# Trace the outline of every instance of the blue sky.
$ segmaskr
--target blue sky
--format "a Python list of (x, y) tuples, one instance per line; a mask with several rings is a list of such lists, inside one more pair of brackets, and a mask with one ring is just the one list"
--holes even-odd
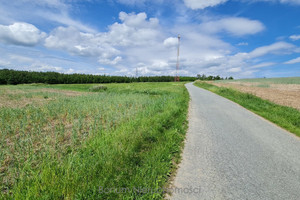
[(37, 71), (55, 71), (65, 73), (78, 73), (134, 76), (137, 68), (139, 75), (175, 75), (177, 35), (181, 35), (180, 69), (179, 74), (185, 76), (194, 76), (198, 74), (229, 76), (237, 78), (300, 76), (300, 0), (16, 0), (12, 1), (0, 0), (0, 69), (4, 68)]

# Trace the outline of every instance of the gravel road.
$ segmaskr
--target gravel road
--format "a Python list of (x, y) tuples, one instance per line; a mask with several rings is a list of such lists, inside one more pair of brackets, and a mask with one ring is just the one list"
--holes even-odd
[(261, 199), (280, 200), (300, 200), (300, 139), (288, 132), (267, 121), (236, 104), (224, 98), (203, 89), (197, 87), (190, 83), (186, 85), (191, 97), (189, 120), (189, 128), (186, 139), (185, 146), (183, 153), (183, 158), (172, 186), (173, 194), (168, 198), (176, 200), (195, 199), (205, 199), (209, 200), (216, 199), (242, 199), (257, 200)]

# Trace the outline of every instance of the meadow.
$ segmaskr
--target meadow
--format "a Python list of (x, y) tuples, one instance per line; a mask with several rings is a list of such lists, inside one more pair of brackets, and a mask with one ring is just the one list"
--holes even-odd
[[(183, 83), (129, 83), (127, 84), (104, 84), (108, 89), (98, 92), (92, 92), (88, 90), (95, 85), (91, 84), (49, 85), (39, 84), (8, 86), (0, 86), (0, 95), (1, 99), (0, 110), (0, 165), (1, 199), (160, 199), (164, 198), (164, 192), (158, 189), (168, 186), (168, 180), (174, 171), (179, 160), (181, 150), (187, 127), (188, 93)], [(143, 188), (149, 190), (141, 190), (137, 188)], [(126, 191), (119, 191), (126, 188)]]

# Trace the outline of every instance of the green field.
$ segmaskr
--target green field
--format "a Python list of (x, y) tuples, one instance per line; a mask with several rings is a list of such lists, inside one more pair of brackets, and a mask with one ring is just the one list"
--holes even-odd
[[(178, 161), (187, 126), (186, 118), (189, 98), (188, 93), (183, 83), (131, 83), (129, 84), (106, 84), (108, 90), (100, 92), (88, 92), (92, 84), (76, 85), (45, 85), (41, 84), (8, 86), (0, 86), (0, 95), (2, 103), (0, 109), (0, 147), (0, 172), (1, 194), (0, 199), (163, 199), (163, 191), (155, 192), (148, 192), (139, 188), (155, 190), (167, 186), (169, 178), (174, 170)], [(119, 192), (123, 188), (130, 189), (125, 192)], [(76, 92), (64, 91), (71, 90)]]
[(291, 132), (300, 137), (300, 112), (296, 109), (290, 107), (278, 105), (267, 100), (264, 100), (254, 95), (246, 93), (240, 92), (236, 90), (230, 88), (220, 87), (200, 81), (196, 81), (194, 84), (199, 87), (206, 89), (237, 103), (251, 111), (257, 114)]
[(270, 84), (300, 84), (300, 77), (288, 77), (286, 78), (264, 78), (246, 79), (241, 79), (231, 80), (227, 80), (215, 81), (218, 82), (236, 82), (253, 83)]

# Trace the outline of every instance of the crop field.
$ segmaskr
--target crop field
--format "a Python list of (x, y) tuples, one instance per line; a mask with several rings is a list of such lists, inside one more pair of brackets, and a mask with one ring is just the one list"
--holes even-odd
[(209, 83), (221, 87), (232, 88), (242, 92), (249, 93), (259, 97), (270, 101), (280, 105), (292, 107), (300, 110), (300, 77), (293, 77), (289, 78), (272, 78), (250, 79), (227, 80), (211, 82)]
[[(183, 83), (131, 83), (129, 84), (105, 84), (107, 90), (96, 92), (89, 91), (93, 84), (71, 85), (48, 85), (40, 84), (9, 86), (0, 86), (0, 180), (1, 190), (0, 199), (162, 199), (164, 195), (163, 191), (157, 189), (165, 187), (178, 162), (187, 126), (186, 118), (189, 98), (188, 93)], [(150, 189), (157, 192), (148, 192), (137, 188)], [(119, 191), (126, 188), (126, 192)]]
[(300, 77), (288, 77), (284, 78), (263, 78), (245, 79), (227, 80), (223, 80), (218, 82), (227, 82), (234, 83), (232, 82), (242, 83), (246, 83), (263, 84), (300, 84)]

